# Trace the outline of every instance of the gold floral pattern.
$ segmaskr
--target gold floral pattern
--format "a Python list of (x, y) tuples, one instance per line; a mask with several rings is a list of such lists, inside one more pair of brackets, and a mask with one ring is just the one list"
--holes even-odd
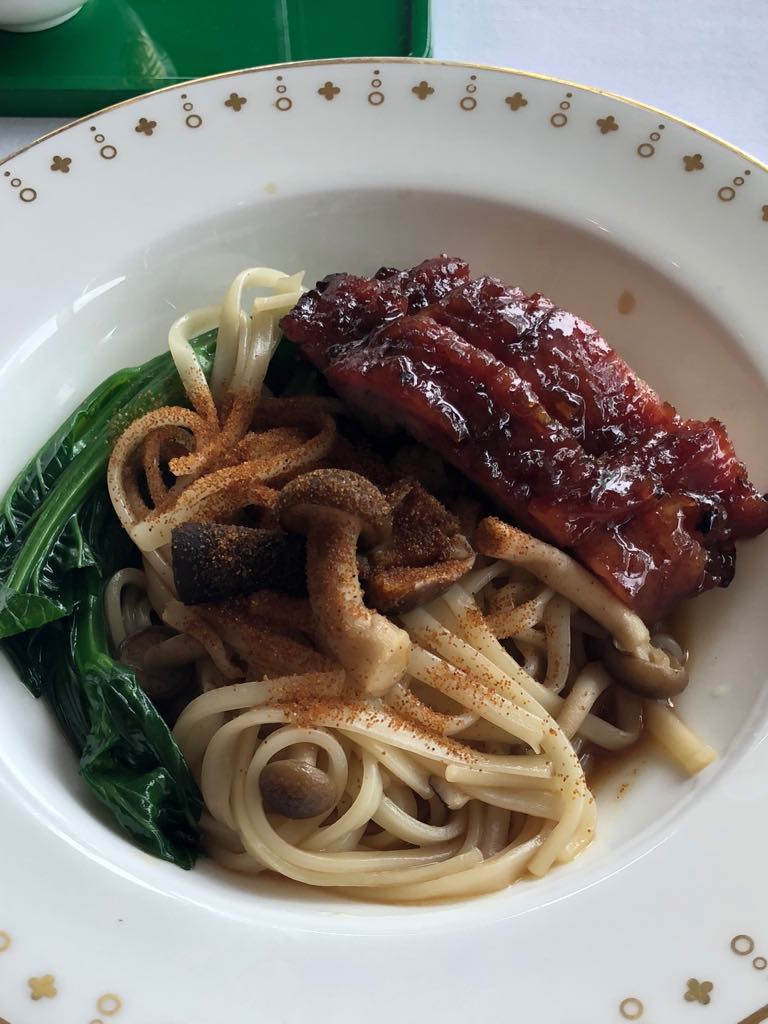
[(229, 108), (234, 112), (239, 112), (248, 101), (246, 97), (241, 96), (236, 92), (232, 92), (224, 103), (225, 106)]
[[(477, 108), (478, 74), (471, 74), (458, 104), (462, 111), (471, 112)], [(29, 204), (38, 198), (37, 190), (6, 170), (4, 174), (22, 202)], [(565, 127), (569, 122), (573, 92), (567, 92), (558, 109), (549, 116), (550, 124), (556, 128)], [(646, 159), (654, 156), (665, 125), (660, 123), (655, 130), (650, 132), (647, 141), (641, 142), (636, 148), (637, 155)], [(288, 90), (282, 74), (275, 77), (277, 95), (272, 105), (282, 113), (292, 109), (294, 102), (287, 94)], [(731, 182), (716, 189), (715, 193), (720, 202), (729, 203), (736, 198), (737, 190), (751, 172), (747, 170)], [(385, 101), (381, 71), (377, 68), (373, 74), (367, 99), (370, 106), (381, 106)], [(203, 126), (203, 119), (195, 110), (187, 92), (180, 94), (187, 127), (195, 129)], [(118, 148), (91, 125), (101, 158), (109, 161), (118, 157)], [(615, 115), (609, 114), (594, 121), (601, 134), (607, 136), (619, 130), (620, 126)], [(422, 102), (436, 93), (435, 86), (423, 79), (410, 87), (410, 91)], [(503, 98), (512, 113), (529, 106), (528, 98), (519, 90)], [(686, 172), (694, 172), (706, 169), (701, 152), (681, 157)], [(329, 79), (315, 91), (329, 103), (343, 90)], [(240, 112), (248, 101), (246, 97), (233, 90), (223, 105), (234, 112)], [(134, 132), (150, 137), (157, 127), (157, 122), (146, 117), (140, 117), (134, 127)], [(71, 170), (72, 158), (55, 155), (49, 170), (67, 174)], [(758, 205), (759, 215), (764, 222), (768, 222), (768, 203)], [(328, 67), (336, 66), (329, 60)]]
[(619, 124), (613, 115), (609, 115), (596, 121), (596, 124), (603, 135), (619, 130)]
[(317, 90), (318, 94), (324, 97), (326, 101), (333, 101), (334, 99), (341, 91), (340, 87), (336, 86), (332, 81), (326, 81), (323, 86)]
[(509, 107), (511, 111), (516, 112), (524, 107), (528, 105), (528, 101), (525, 97), (522, 92), (518, 91), (505, 98), (505, 102)]
[(70, 167), (72, 163), (72, 159), (68, 157), (62, 157), (58, 155), (55, 155), (50, 166), (50, 170), (56, 172), (61, 172), (66, 174), (70, 172)]
[(55, 977), (51, 974), (47, 974), (40, 977), (32, 977), (28, 979), (28, 986), (30, 990), (30, 997), (33, 1001), (37, 1001), (43, 998), (54, 998), (57, 994), (57, 990), (55, 986)]
[(157, 122), (153, 120), (150, 120), (144, 117), (141, 117), (135, 126), (134, 130), (136, 133), (143, 134), (146, 136), (151, 136), (157, 126)]
[(711, 1000), (710, 994), (714, 987), (713, 983), (709, 981), (700, 981), (694, 978), (690, 978), (687, 983), (687, 988), (684, 994), (684, 999), (688, 1002), (697, 1002), (703, 1005), (708, 1005)]
[(426, 80), (421, 80), (417, 85), (413, 86), (411, 90), (421, 101), (426, 100), (429, 96), (434, 94), (435, 90)]
[(12, 943), (12, 937), (8, 932), (4, 931), (0, 931), (0, 953), (4, 953), (11, 947)]

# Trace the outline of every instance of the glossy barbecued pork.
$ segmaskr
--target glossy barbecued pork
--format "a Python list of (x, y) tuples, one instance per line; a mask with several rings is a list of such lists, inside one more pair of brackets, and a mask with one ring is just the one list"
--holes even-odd
[(590, 325), (539, 295), (529, 295), (489, 277), (471, 280), (466, 262), (441, 256), (404, 272), (383, 269), (371, 279), (341, 274), (324, 279), (282, 321), (283, 330), (324, 373), (331, 386), (351, 403), (400, 423), (474, 481), (498, 507), (527, 529), (571, 551), (648, 622), (662, 617), (683, 598), (730, 581), (734, 570), (734, 540), (758, 534), (768, 527), (768, 503), (753, 489), (721, 423), (684, 420), (630, 369)]

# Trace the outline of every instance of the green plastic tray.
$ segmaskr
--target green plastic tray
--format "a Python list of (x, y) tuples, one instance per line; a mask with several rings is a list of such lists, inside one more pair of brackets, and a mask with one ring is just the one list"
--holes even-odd
[(39, 33), (23, 34), (0, 31), (0, 115), (79, 115), (147, 91), (218, 72), (279, 62), (325, 57), (430, 55), (429, 0), (230, 0), (89, 0), (79, 14), (63, 25)]

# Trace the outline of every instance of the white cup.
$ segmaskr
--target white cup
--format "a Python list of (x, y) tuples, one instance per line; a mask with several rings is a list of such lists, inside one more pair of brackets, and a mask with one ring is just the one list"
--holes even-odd
[(51, 28), (60, 24), (77, 14), (84, 4), (82, 0), (78, 2), (71, 0), (0, 0), (0, 29), (15, 32), (33, 32)]

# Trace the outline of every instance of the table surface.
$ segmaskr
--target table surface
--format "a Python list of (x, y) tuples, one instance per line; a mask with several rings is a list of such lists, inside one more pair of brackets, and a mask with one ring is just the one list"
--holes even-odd
[[(768, 73), (768, 3), (764, 0), (636, 0), (432, 0), (434, 53), (436, 57), (502, 65), (542, 73), (598, 87), (646, 102), (694, 123), (722, 137), (768, 163), (768, 120), (765, 103), (765, 84)], [(59, 118), (0, 118), (0, 158), (65, 122)]]

